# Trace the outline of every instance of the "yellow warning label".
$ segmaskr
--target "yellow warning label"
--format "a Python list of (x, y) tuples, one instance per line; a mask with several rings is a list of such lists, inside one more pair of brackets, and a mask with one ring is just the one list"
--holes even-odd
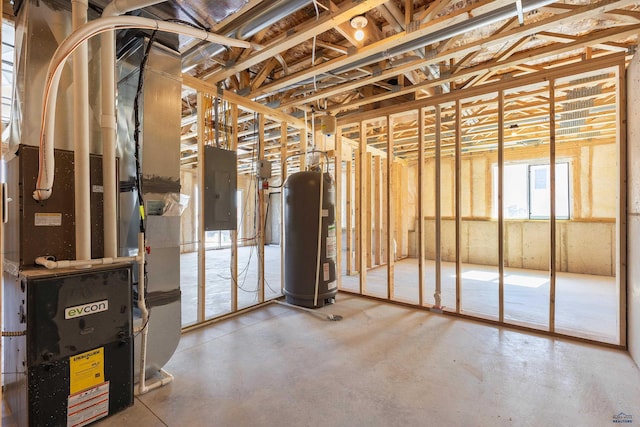
[(70, 394), (73, 394), (104, 382), (104, 348), (102, 347), (70, 357)]

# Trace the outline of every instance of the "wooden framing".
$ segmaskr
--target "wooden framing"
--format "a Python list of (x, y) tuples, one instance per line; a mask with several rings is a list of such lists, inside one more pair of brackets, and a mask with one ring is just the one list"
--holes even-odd
[(361, 175), (361, 151), (360, 148), (354, 150), (355, 164), (355, 169), (354, 173), (355, 179), (354, 186), (355, 184), (355, 201), (354, 220), (355, 242), (355, 271), (359, 272), (362, 270), (361, 257), (360, 255), (362, 243), (361, 228), (361, 209), (362, 203), (361, 192), (362, 194), (360, 183), (362, 182)]
[(387, 127), (388, 131), (387, 140), (387, 174), (386, 191), (387, 197), (386, 212), (387, 234), (386, 238), (387, 258), (387, 299), (392, 299), (394, 294), (395, 255), (394, 246), (395, 224), (394, 214), (395, 210), (392, 194), (393, 194), (394, 172), (394, 143), (393, 128), (394, 124), (392, 116), (387, 116)]
[(419, 290), (419, 305), (425, 305), (424, 297), (425, 251), (425, 236), (424, 223), (425, 219), (424, 192), (424, 180), (425, 170), (424, 166), (425, 158), (424, 154), (425, 112), (422, 107), (418, 114), (418, 133), (419, 137), (418, 148), (418, 195), (417, 199), (418, 207), (418, 225), (417, 229), (418, 233), (417, 243), (418, 247), (418, 264), (419, 278), (418, 282)]
[(374, 263), (378, 266), (382, 264), (382, 248), (381, 250), (382, 234), (381, 225), (382, 209), (381, 202), (383, 189), (382, 186), (382, 160), (380, 156), (374, 156), (374, 172), (373, 176), (374, 206), (373, 210), (374, 218), (373, 234), (374, 236)]
[(372, 193), (374, 190), (372, 175), (372, 162), (373, 158), (372, 153), (367, 151), (365, 157), (365, 166), (364, 171), (366, 179), (363, 187), (363, 191), (365, 196), (366, 215), (366, 219), (363, 224), (365, 227), (363, 246), (366, 250), (366, 265), (369, 270), (373, 266), (372, 247), (372, 218), (373, 214), (372, 197)]
[(442, 309), (441, 295), (442, 279), (442, 243), (441, 239), (442, 233), (442, 201), (441, 178), (441, 109), (439, 104), (435, 104), (435, 125), (436, 129), (435, 142), (435, 280), (434, 307), (437, 309)]
[(556, 196), (555, 198), (556, 190), (555, 186), (556, 180), (556, 125), (555, 112), (556, 108), (555, 93), (555, 80), (550, 78), (549, 83), (549, 149), (550, 189), (549, 193), (550, 201), (550, 215), (549, 213), (550, 231), (549, 266), (550, 274), (549, 315), (549, 331), (553, 333), (555, 330), (556, 277)]
[[(238, 310), (238, 258), (237, 254), (238, 250), (238, 241), (237, 243), (238, 234), (237, 230), (230, 230), (231, 250), (230, 268), (231, 274), (231, 280), (230, 284), (231, 290), (231, 311), (234, 312)], [(231, 131), (230, 150), (237, 150), (238, 136), (238, 108), (236, 104), (231, 104)]]
[(285, 222), (284, 215), (285, 209), (284, 184), (287, 177), (287, 161), (286, 161), (288, 154), (288, 126), (287, 122), (281, 122), (281, 132), (280, 136), (281, 140), (280, 150), (281, 178), (281, 209), (280, 207), (281, 215), (280, 237), (281, 263), (281, 291), (284, 295), (285, 263), (285, 228), (284, 226)]
[(617, 89), (618, 132), (617, 136), (618, 180), (618, 203), (616, 217), (616, 234), (617, 238), (616, 253), (616, 284), (619, 294), (619, 344), (626, 348), (627, 344), (627, 272), (626, 268), (627, 262), (627, 143), (627, 98), (625, 72), (626, 74), (625, 61), (621, 60), (617, 68), (617, 76), (618, 80)]
[(498, 95), (498, 196), (498, 204), (497, 208), (498, 212), (498, 261), (499, 281), (498, 285), (499, 299), (499, 312), (498, 314), (499, 322), (504, 322), (504, 254), (505, 244), (504, 240), (505, 236), (504, 213), (504, 125), (504, 92), (499, 90)]
[[(265, 191), (258, 187), (257, 191), (258, 193), (257, 197), (258, 203), (257, 207), (258, 211), (257, 216), (259, 222), (258, 227), (258, 238), (256, 243), (258, 246), (257, 250), (258, 256), (258, 302), (260, 303), (264, 302), (265, 294), (265, 262), (264, 257), (265, 253), (264, 249), (265, 243), (265, 232), (266, 204), (268, 201), (268, 197), (265, 197)], [(258, 122), (259, 126), (258, 135), (259, 140), (258, 145), (258, 159), (263, 161), (265, 149), (264, 136), (264, 116), (262, 113), (258, 113)]]
[[(358, 176), (361, 186), (359, 191), (357, 191), (357, 196), (359, 200), (360, 211), (360, 215), (356, 217), (356, 225), (359, 223), (358, 229), (359, 233), (359, 239), (360, 243), (359, 248), (356, 252), (359, 268), (359, 289), (361, 294), (366, 293), (367, 259), (367, 251), (368, 247), (367, 243), (366, 232), (370, 233), (370, 227), (367, 231), (367, 198), (366, 193), (368, 189), (366, 185), (366, 176), (365, 176), (367, 165), (366, 161), (367, 155), (366, 123), (362, 122), (360, 125), (360, 143), (358, 151), (359, 161), (360, 166), (358, 172)], [(368, 170), (370, 170), (370, 161)]]
[(454, 185), (455, 193), (454, 209), (455, 213), (455, 241), (456, 275), (455, 279), (456, 295), (456, 312), (460, 314), (461, 306), (462, 289), (461, 282), (461, 251), (462, 247), (461, 240), (461, 226), (462, 222), (461, 209), (461, 171), (462, 167), (461, 156), (461, 110), (460, 99), (456, 99), (455, 106), (455, 119), (456, 123), (455, 134), (455, 181)]
[[(204, 228), (204, 209), (200, 208), (198, 212), (198, 278), (197, 293), (198, 297), (197, 306), (197, 322), (203, 322), (205, 318), (206, 279), (206, 265), (205, 248), (206, 234)], [(204, 199), (205, 186), (204, 159), (205, 135), (205, 94), (199, 90), (197, 93), (197, 114), (198, 118), (197, 123), (198, 155), (198, 195), (201, 207)]]
[(343, 166), (342, 153), (343, 149), (342, 134), (341, 128), (337, 128), (335, 134), (335, 142), (334, 146), (335, 150), (335, 184), (336, 188), (335, 197), (335, 210), (336, 232), (336, 282), (338, 289), (342, 289), (342, 210)]
[(349, 159), (346, 163), (346, 208), (345, 212), (346, 218), (346, 272), (347, 276), (351, 276), (353, 273), (353, 249), (352, 245), (353, 239), (353, 233), (352, 229), (353, 227), (352, 220), (353, 214), (352, 191), (353, 161)]

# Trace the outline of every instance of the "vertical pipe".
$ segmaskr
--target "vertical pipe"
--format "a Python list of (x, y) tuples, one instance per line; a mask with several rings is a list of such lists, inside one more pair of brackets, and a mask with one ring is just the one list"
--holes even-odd
[[(89, 101), (88, 84), (88, 47), (85, 41), (77, 49), (73, 56), (73, 96), (74, 128), (73, 136), (74, 144), (74, 184), (75, 206), (75, 218), (76, 260), (91, 260), (91, 233), (90, 210), (90, 187), (89, 112), (88, 105)], [(72, 0), (72, 27), (74, 31), (87, 22), (88, 0)]]
[(114, 34), (108, 32), (101, 35), (102, 95), (102, 112), (101, 125), (103, 148), (103, 201), (104, 243), (104, 257), (114, 257), (118, 256), (117, 239), (117, 207), (116, 164), (116, 138), (117, 130), (115, 106), (115, 93), (116, 89), (115, 76), (115, 41)]
[(394, 242), (395, 222), (394, 218), (395, 208), (392, 195), (392, 191), (394, 166), (394, 141), (393, 128), (394, 124), (392, 116), (387, 116), (387, 180), (386, 185), (387, 199), (386, 209), (387, 225), (387, 239), (386, 243), (387, 249), (387, 299), (391, 299), (394, 293), (394, 277), (395, 261)]
[(455, 135), (455, 222), (455, 229), (456, 267), (456, 313), (460, 313), (461, 303), (461, 217), (461, 109), (460, 100), (457, 98), (455, 105), (456, 126)]
[(497, 208), (498, 212), (498, 258), (499, 280), (499, 322), (504, 322), (504, 202), (503, 198), (504, 184), (504, 93), (501, 89), (498, 93), (498, 187), (497, 196), (498, 204)]
[(441, 270), (442, 266), (441, 257), (441, 222), (442, 218), (441, 213), (441, 108), (439, 104), (435, 106), (435, 279), (434, 306), (438, 309), (442, 309), (441, 296)]
[[(257, 217), (259, 222), (258, 229), (258, 285), (258, 299), (260, 303), (264, 302), (265, 294), (265, 268), (264, 258), (265, 236), (265, 218), (266, 214), (265, 209), (265, 203), (268, 196), (265, 194), (266, 190), (258, 189), (258, 213)], [(264, 139), (265, 127), (265, 119), (263, 113), (258, 114), (259, 133), (258, 138), (258, 160), (264, 160), (264, 149), (265, 143)]]
[(342, 289), (342, 214), (343, 216), (342, 199), (343, 172), (342, 155), (342, 128), (337, 127), (335, 131), (335, 169), (336, 183), (335, 202), (336, 244), (336, 272), (337, 288)]
[(424, 108), (420, 108), (418, 115), (418, 203), (418, 237), (417, 241), (418, 247), (418, 255), (419, 261), (418, 263), (419, 277), (418, 283), (419, 287), (419, 305), (424, 305), (424, 266), (425, 250), (424, 221), (425, 214), (424, 201), (424, 168), (425, 156), (424, 149), (425, 127), (425, 112)]
[(556, 125), (555, 118), (555, 80), (550, 78), (549, 85), (549, 100), (550, 154), (550, 189), (549, 193), (550, 201), (550, 249), (549, 253), (550, 269), (550, 288), (549, 321), (549, 332), (555, 332), (555, 311), (556, 289), (556, 202), (555, 193), (556, 145), (555, 129)]
[(627, 344), (627, 286), (627, 210), (627, 131), (626, 127), (627, 119), (627, 88), (625, 79), (626, 69), (624, 60), (622, 60), (617, 69), (617, 76), (618, 80), (616, 97), (617, 101), (617, 129), (618, 191), (618, 204), (616, 208), (616, 237), (617, 241), (616, 250), (616, 286), (619, 297), (618, 315), (619, 319), (618, 344), (626, 348)]
[(197, 134), (198, 152), (197, 151), (198, 176), (198, 256), (197, 315), (197, 321), (202, 323), (205, 319), (205, 298), (206, 282), (205, 233), (204, 224), (205, 220), (204, 213), (205, 181), (204, 159), (205, 139), (205, 96), (203, 92), (197, 91)]
[(139, 258), (138, 267), (138, 307), (141, 312), (141, 328), (142, 326), (140, 341), (139, 381), (138, 385), (140, 394), (143, 394), (147, 391), (145, 383), (146, 375), (146, 354), (149, 325), (149, 313), (146, 304), (146, 292), (145, 261), (145, 238), (144, 233), (140, 232), (138, 235), (138, 254)]
[(284, 185), (287, 175), (287, 166), (286, 161), (288, 153), (287, 145), (288, 137), (288, 127), (286, 122), (281, 122), (281, 150), (280, 154), (281, 164), (281, 206), (280, 211), (281, 215), (280, 238), (281, 260), (281, 291), (284, 295), (284, 281), (285, 259), (285, 220), (284, 214), (285, 210)]
[[(231, 246), (231, 257), (230, 261), (231, 277), (231, 312), (236, 312), (238, 309), (238, 247), (237, 214), (235, 219), (236, 223), (236, 230), (231, 230), (230, 234)], [(231, 150), (237, 150), (238, 140), (238, 117), (239, 113), (237, 104), (231, 104)], [(236, 170), (236, 183), (237, 181), (237, 168)], [(237, 209), (242, 209), (241, 207), (237, 206)], [(237, 198), (237, 194), (233, 196)]]

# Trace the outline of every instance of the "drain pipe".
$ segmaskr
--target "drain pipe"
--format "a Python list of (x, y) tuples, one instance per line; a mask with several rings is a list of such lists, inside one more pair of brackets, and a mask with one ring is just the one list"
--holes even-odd
[[(74, 179), (75, 201), (75, 259), (80, 260), (91, 260), (90, 190), (89, 114), (88, 105), (89, 101), (88, 84), (88, 46), (85, 41), (78, 48), (74, 55), (72, 63), (73, 67), (73, 104), (74, 124), (73, 129), (74, 151)], [(72, 27), (75, 31), (87, 22), (88, 0), (72, 0)]]
[[(103, 162), (104, 236), (104, 257), (114, 257), (118, 256), (117, 239), (117, 223), (116, 152), (117, 130), (115, 96), (116, 92), (115, 61), (116, 48), (115, 43), (115, 35), (111, 33), (101, 34), (101, 89), (102, 107), (101, 126), (103, 149)], [(159, 3), (166, 0), (146, 0), (138, 1), (114, 0), (103, 9), (102, 17), (111, 17), (125, 14), (130, 11), (139, 9)]]
[(140, 394), (144, 394), (147, 390), (145, 385), (146, 377), (145, 373), (146, 367), (146, 355), (149, 326), (149, 312), (146, 303), (145, 292), (146, 294), (145, 256), (145, 240), (144, 233), (140, 232), (138, 235), (138, 254), (139, 258), (138, 265), (138, 307), (141, 312), (141, 323), (140, 356), (139, 379), (138, 385)]
[(260, 48), (260, 46), (244, 41), (233, 39), (184, 25), (139, 17), (125, 16), (100, 18), (89, 22), (71, 33), (59, 46), (54, 54), (48, 67), (43, 99), (40, 139), (39, 170), (33, 197), (37, 200), (45, 200), (49, 198), (52, 192), (54, 177), (53, 132), (55, 121), (55, 108), (61, 72), (66, 59), (84, 42), (95, 35), (120, 29), (128, 29), (133, 28), (155, 30), (188, 36), (229, 46), (245, 48)]

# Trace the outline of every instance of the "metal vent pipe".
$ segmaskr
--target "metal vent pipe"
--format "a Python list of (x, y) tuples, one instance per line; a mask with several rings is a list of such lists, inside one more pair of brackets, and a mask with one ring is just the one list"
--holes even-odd
[[(234, 37), (241, 40), (247, 39), (255, 34), (307, 5), (312, 3), (312, 0), (289, 0), (284, 2), (271, 2), (262, 10), (250, 11), (244, 23), (235, 23), (228, 27), (222, 28), (221, 33), (228, 37)], [(226, 47), (216, 44), (209, 44), (205, 46), (200, 45), (191, 49), (184, 54), (182, 62), (182, 71), (186, 72), (202, 62), (225, 51)]]

